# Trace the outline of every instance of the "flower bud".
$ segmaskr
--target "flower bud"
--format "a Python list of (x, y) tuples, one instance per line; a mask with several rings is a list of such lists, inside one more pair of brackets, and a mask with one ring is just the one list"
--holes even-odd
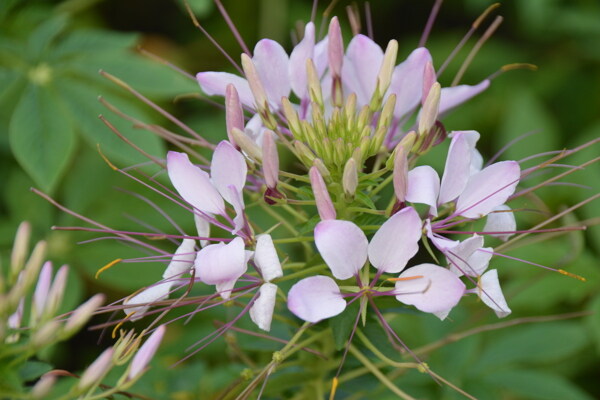
[(343, 40), (340, 26), (337, 17), (333, 17), (330, 22), (328, 34), (328, 52), (329, 70), (331, 74), (332, 81), (331, 96), (333, 105), (339, 107), (343, 104), (343, 93), (341, 77), (344, 54)]
[(14, 282), (20, 271), (23, 269), (29, 248), (29, 242), (31, 234), (31, 225), (25, 221), (20, 224), (17, 230), (11, 255), (11, 264), (10, 281)]
[[(251, 58), (247, 54), (243, 53), (241, 56), (242, 66), (255, 101), (256, 108), (260, 115), (265, 126), (271, 129), (276, 129), (277, 124), (273, 115), (270, 110), (267, 96), (263, 85), (256, 70), (255, 66)], [(240, 143), (237, 144), (241, 147)]]
[(418, 131), (420, 136), (426, 135), (434, 125), (437, 119), (439, 107), (441, 91), (441, 87), (439, 83), (435, 82), (431, 87), (424, 104), (419, 118)]
[(386, 49), (382, 63), (379, 73), (377, 83), (377, 90), (379, 94), (382, 98), (389, 87), (394, 69), (397, 56), (398, 48), (398, 42), (395, 40), (390, 40)]
[(40, 349), (54, 343), (57, 339), (58, 334), (60, 330), (61, 325), (57, 320), (52, 320), (43, 325), (40, 330), (34, 333), (32, 337), (31, 343), (35, 349)]
[(45, 241), (40, 241), (35, 246), (30, 257), (16, 280), (16, 282), (7, 296), (7, 301), (3, 301), (0, 305), (0, 314), (6, 310), (7, 308), (10, 313), (15, 308), (22, 297), (26, 295), (37, 278), (45, 256), (47, 246)]
[(38, 280), (33, 296), (33, 301), (31, 310), (32, 312), (31, 319), (33, 324), (35, 324), (35, 320), (39, 319), (42, 314), (45, 307), (51, 282), (52, 276), (52, 262), (47, 261), (43, 266), (38, 278)]
[(57, 377), (50, 373), (48, 373), (43, 375), (33, 387), (30, 393), (32, 399), (38, 399), (42, 400), (46, 398), (56, 381)]
[(318, 108), (323, 109), (324, 105), (321, 86), (319, 77), (314, 63), (312, 59), (308, 58), (306, 61), (307, 77), (308, 80), (309, 94), (312, 101)]
[(356, 163), (354, 159), (350, 158), (345, 165), (343, 173), (342, 183), (345, 194), (350, 197), (354, 197), (358, 184), (358, 173)]
[(273, 189), (277, 186), (279, 171), (279, 159), (273, 131), (264, 131), (262, 146), (263, 162), (263, 172), (267, 187)]
[(315, 156), (311, 149), (302, 142), (297, 140), (293, 142), (293, 145), (296, 155), (302, 162), (307, 167), (313, 164), (314, 159), (315, 161)]
[(244, 132), (234, 127), (231, 131), (233, 137), (236, 143), (244, 153), (245, 153), (252, 159), (260, 163), (262, 159), (262, 153), (260, 147)]
[(329, 171), (321, 159), (317, 158), (316, 157), (313, 161), (313, 165), (317, 168), (322, 178), (326, 180), (326, 181), (330, 181), (331, 177), (331, 175)]
[(103, 304), (105, 297), (103, 294), (97, 294), (89, 299), (78, 307), (71, 315), (67, 321), (63, 331), (65, 336), (71, 336), (84, 326), (98, 308)]
[(423, 82), (422, 97), (421, 104), (424, 105), (427, 97), (433, 85), (436, 81), (437, 77), (431, 61), (427, 61), (424, 68)]
[(324, 181), (317, 167), (314, 166), (309, 169), (309, 175), (315, 199), (318, 212), (321, 220), (334, 219), (336, 218), (336, 212)]
[(136, 350), (137, 350), (139, 342), (139, 338), (135, 336), (135, 331), (132, 329), (124, 335), (122, 333), (117, 341), (114, 345), (113, 363), (116, 365), (122, 365), (128, 362), (128, 361)]
[(166, 329), (165, 325), (161, 325), (149, 337), (140, 348), (134, 357), (130, 365), (130, 371), (129, 369), (128, 379), (131, 380), (138, 378), (143, 372), (153, 357), (160, 344)]
[(83, 392), (100, 383), (100, 382), (109, 371), (113, 365), (112, 359), (114, 350), (111, 346), (103, 352), (83, 373), (77, 387), (82, 392)]
[(68, 273), (68, 266), (64, 265), (58, 270), (55, 276), (52, 285), (49, 290), (44, 308), (43, 317), (50, 318), (54, 316), (61, 304), (64, 296), (67, 281)]
[(394, 191), (397, 198), (398, 202), (404, 202), (406, 197), (408, 180), (408, 166), (407, 153), (403, 146), (399, 144), (396, 148), (394, 160), (393, 177), (393, 181)]
[(242, 106), (237, 90), (233, 84), (229, 84), (226, 88), (226, 96), (225, 100), (226, 114), (226, 126), (228, 138), (232, 145), (237, 149), (240, 149), (236, 144), (233, 136), (231, 132), (234, 127), (242, 131), (244, 130), (244, 118)]

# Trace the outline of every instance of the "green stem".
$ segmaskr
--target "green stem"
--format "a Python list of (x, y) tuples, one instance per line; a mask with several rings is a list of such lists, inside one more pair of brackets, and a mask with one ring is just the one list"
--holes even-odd
[(393, 179), (393, 175), (390, 175), (384, 179), (381, 183), (369, 192), (369, 194), (371, 197), (373, 196), (386, 187)]

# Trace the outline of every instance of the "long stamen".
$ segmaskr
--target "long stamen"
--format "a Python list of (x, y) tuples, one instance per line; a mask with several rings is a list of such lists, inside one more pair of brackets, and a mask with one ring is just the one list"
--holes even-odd
[(477, 41), (475, 45), (461, 66), (450, 86), (457, 86), (464, 74), (476, 55), (483, 45), (493, 34), (498, 27), (502, 23), (503, 19), (501, 16), (497, 16), (488, 29), (484, 33), (481, 38)]
[(443, 2), (443, 0), (436, 0), (432, 8), (429, 16), (424, 30), (419, 43), (418, 47), (424, 47), (426, 43), (433, 26), (435, 22), (435, 20)]

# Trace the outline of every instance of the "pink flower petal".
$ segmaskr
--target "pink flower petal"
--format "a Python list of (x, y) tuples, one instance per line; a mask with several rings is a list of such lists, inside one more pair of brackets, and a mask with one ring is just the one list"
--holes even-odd
[(275, 304), (276, 300), (277, 286), (271, 283), (264, 283), (259, 290), (260, 295), (255, 301), (249, 311), (250, 316), (252, 321), (261, 329), (268, 332), (270, 330)]
[(446, 256), (450, 270), (460, 276), (464, 274), (469, 276), (476, 277), (480, 276), (487, 268), (492, 254), (486, 251), (479, 250), (487, 250), (491, 251), (491, 248), (482, 248), (484, 240), (482, 236), (475, 235), (461, 242), (456, 246), (445, 251)]
[(221, 292), (232, 288), (236, 280), (246, 272), (247, 268), (244, 247), (244, 241), (239, 237), (235, 237), (230, 243), (226, 244), (221, 243), (208, 245), (199, 251), (195, 260), (196, 276), (203, 282), (210, 285), (218, 285), (217, 290)]
[[(206, 237), (206, 238), (210, 237), (210, 223), (202, 216), (194, 213), (194, 220), (197, 233), (199, 237)], [(208, 240), (200, 240), (200, 246), (205, 247), (209, 242)]]
[(488, 88), (490, 84), (490, 80), (485, 80), (474, 86), (468, 85), (461, 85), (453, 87), (444, 88), (441, 90), (441, 94), (439, 110), (440, 115), (465, 102)]
[(196, 256), (195, 247), (195, 241), (192, 239), (183, 239), (182, 243), (177, 249), (170, 263), (163, 274), (163, 279), (178, 278), (191, 269)]
[(369, 103), (375, 89), (378, 75), (384, 56), (382, 49), (376, 43), (366, 36), (359, 34), (352, 39), (348, 46), (342, 69), (342, 82), (346, 87), (345, 94), (356, 93), (357, 97), (357, 105), (362, 106)]
[(435, 170), (429, 166), (419, 166), (408, 172), (408, 183), (406, 197), (407, 202), (431, 205), (430, 214), (435, 216), (437, 213), (437, 201), (439, 192), (440, 184), (439, 176)]
[(244, 156), (227, 141), (221, 141), (214, 151), (211, 163), (211, 179), (214, 185), (222, 197), (229, 203), (233, 205), (233, 201), (231, 192), (228, 188), (229, 185), (233, 185), (241, 195), (245, 184), (247, 172), (247, 166)]
[(208, 174), (192, 164), (186, 154), (177, 152), (169, 151), (167, 157), (167, 169), (169, 177), (173, 185), (183, 199), (197, 209), (205, 213), (218, 214), (224, 215), (225, 211), (223, 200), (221, 196), (210, 181)]
[(161, 325), (155, 330), (139, 349), (133, 358), (128, 376), (129, 379), (134, 379), (143, 372), (152, 359), (162, 340), (166, 329), (166, 325)]
[(490, 270), (480, 277), (480, 289), (478, 290), (478, 294), (481, 299), (488, 307), (492, 308), (498, 317), (501, 318), (505, 317), (511, 313), (511, 311), (506, 302), (499, 283), (497, 270)]
[(341, 220), (325, 220), (318, 223), (314, 230), (315, 244), (322, 257), (331, 270), (334, 276), (338, 279), (347, 279), (357, 274), (366, 262), (368, 241), (362, 230), (352, 222)]
[(418, 105), (422, 97), (425, 66), (427, 62), (431, 62), (431, 56), (429, 52), (426, 48), (417, 48), (408, 56), (406, 60), (395, 67), (390, 84), (389, 92), (397, 95), (394, 116), (399, 119), (412, 110)]
[(162, 283), (158, 283), (147, 288), (130, 298), (123, 301), (123, 305), (147, 304), (138, 306), (126, 308), (124, 310), (125, 314), (128, 315), (133, 312), (135, 313), (130, 318), (131, 322), (137, 320), (143, 317), (147, 310), (151, 307), (153, 303), (166, 299), (170, 292), (173, 282), (164, 282)]
[[(501, 205), (494, 208), (493, 211), (499, 211), (489, 213), (487, 217), (486, 223), (483, 229), (483, 232), (512, 232), (516, 231), (516, 221), (513, 212), (510, 212), (511, 208), (506, 205)], [(507, 241), (514, 233), (505, 233), (503, 234), (490, 234), (490, 236), (497, 237), (503, 241)]]
[(262, 39), (256, 45), (254, 49), (253, 63), (255, 64), (259, 76), (270, 102), (271, 108), (280, 109), (281, 98), (289, 96), (290, 91), (289, 64), (289, 59), (287, 53), (280, 44), (272, 40), (266, 39)]
[(472, 140), (473, 136), (469, 138), (466, 132), (455, 132), (452, 138), (446, 161), (444, 172), (441, 182), (438, 204), (442, 204), (450, 202), (456, 199), (462, 192), (466, 186), (470, 176), (472, 151), (476, 141)]
[(301, 99), (308, 97), (306, 62), (308, 58), (314, 58), (315, 36), (315, 28), (313, 23), (309, 22), (305, 28), (303, 39), (295, 46), (290, 55), (289, 62), (289, 76), (291, 87), (296, 95)]
[(257, 236), (256, 249), (254, 255), (254, 261), (261, 273), (264, 281), (269, 282), (274, 279), (283, 276), (281, 265), (271, 237), (269, 234), (262, 234)]
[(314, 49), (314, 53), (313, 60), (319, 77), (323, 77), (324, 72), (328, 66), (328, 53), (327, 49), (328, 49), (329, 38), (325, 36), (325, 38), (315, 44)]
[(301, 319), (308, 322), (315, 323), (342, 313), (346, 307), (346, 302), (343, 298), (337, 285), (332, 278), (325, 276), (318, 275), (303, 279), (292, 286), (288, 294), (288, 299), (287, 304), (290, 311), (295, 315)]
[(380, 271), (390, 273), (396, 273), (401, 271), (405, 268), (407, 263), (418, 251), (418, 243), (421, 237), (422, 227), (422, 223), (416, 211), (411, 207), (407, 207), (396, 213), (385, 222), (374, 235), (368, 247), (368, 254), (371, 264)]
[(223, 72), (201, 72), (196, 75), (196, 78), (203, 92), (210, 96), (216, 95), (225, 97), (226, 89), (229, 84), (233, 84), (238, 92), (239, 98), (242, 104), (248, 107), (254, 108), (254, 99), (247, 80), (234, 74)]
[(449, 270), (433, 264), (420, 264), (409, 269), (400, 274), (400, 278), (419, 277), (414, 279), (396, 282), (396, 292), (401, 294), (396, 295), (396, 299), (406, 304), (413, 305), (418, 309), (424, 312), (433, 313), (440, 313), (451, 309), (458, 303), (465, 292), (465, 285), (456, 275)]
[(471, 176), (464, 191), (459, 197), (457, 202), (456, 213), (467, 218), (479, 218), (488, 214), (496, 207), (505, 203), (509, 196), (513, 194), (520, 178), (520, 169), (519, 164), (515, 161), (505, 161), (490, 165), (481, 171)]
[(243, 229), (246, 223), (244, 209), (243, 197), (241, 193), (237, 189), (234, 185), (229, 185), (227, 188), (229, 191), (231, 202), (232, 205), (236, 214), (233, 220), (234, 224), (234, 228), (230, 231), (234, 236), (242, 229)]

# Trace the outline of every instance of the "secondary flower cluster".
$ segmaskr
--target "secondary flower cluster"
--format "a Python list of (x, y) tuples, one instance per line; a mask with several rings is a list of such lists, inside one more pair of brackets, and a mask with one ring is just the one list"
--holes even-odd
[[(483, 232), (506, 240), (516, 228), (514, 216), (506, 204), (521, 179), (520, 165), (512, 160), (485, 165), (475, 145), (480, 135), (474, 131), (447, 132), (439, 118), (446, 112), (486, 89), (490, 82), (441, 88), (427, 48), (414, 49), (405, 61), (395, 66), (399, 44), (392, 40), (385, 51), (363, 34), (354, 36), (345, 51), (338, 19), (332, 18), (327, 37), (317, 42), (313, 23), (307, 23), (303, 38), (288, 55), (279, 43), (265, 39), (256, 44), (253, 56), (242, 54), (243, 77), (223, 72), (201, 72), (196, 77), (204, 94), (225, 97), (228, 139), (215, 146), (210, 166), (193, 163), (186, 153), (170, 151), (166, 158), (166, 170), (175, 192), (167, 197), (189, 210), (196, 223), (197, 235), (185, 235), (165, 271), (162, 280), (124, 300), (125, 312), (131, 320), (145, 316), (152, 305), (157, 305), (190, 282), (188, 278), (216, 287), (216, 294), (204, 300), (212, 305), (249, 296), (252, 290), (261, 287), (244, 308), (259, 328), (269, 331), (278, 297), (277, 281), (285, 281), (280, 258), (296, 269), (292, 277), (301, 277), (281, 299), (287, 299), (287, 308), (300, 319), (313, 323), (345, 312), (348, 300), (375, 307), (379, 296), (394, 296), (398, 301), (444, 319), (465, 294), (474, 293), (500, 317), (511, 313), (501, 292), (496, 269), (487, 270), (494, 251), (484, 245)], [(281, 239), (288, 243), (313, 241), (322, 263), (320, 269), (305, 268), (307, 260), (298, 260), (276, 248), (270, 233), (282, 224), (295, 236), (300, 235), (288, 221), (289, 217), (314, 226), (314, 234), (307, 238), (295, 237)], [(430, 165), (418, 165), (420, 156), (450, 137), (450, 144), (442, 179)], [(447, 228), (488, 217), (484, 228), (461, 241), (445, 237)], [(250, 221), (245, 205), (248, 200), (270, 210), (280, 224), (269, 228), (261, 221)], [(430, 243), (443, 255), (446, 261), (411, 265), (410, 260)], [(280, 171), (280, 154), (301, 164), (304, 173)], [(386, 200), (379, 192), (392, 183), (393, 195)], [(209, 234), (216, 229), (229, 233), (232, 237), (216, 238)], [(365, 223), (365, 215), (376, 218), (375, 225)], [(251, 284), (236, 288), (236, 282), (244, 280)]]

